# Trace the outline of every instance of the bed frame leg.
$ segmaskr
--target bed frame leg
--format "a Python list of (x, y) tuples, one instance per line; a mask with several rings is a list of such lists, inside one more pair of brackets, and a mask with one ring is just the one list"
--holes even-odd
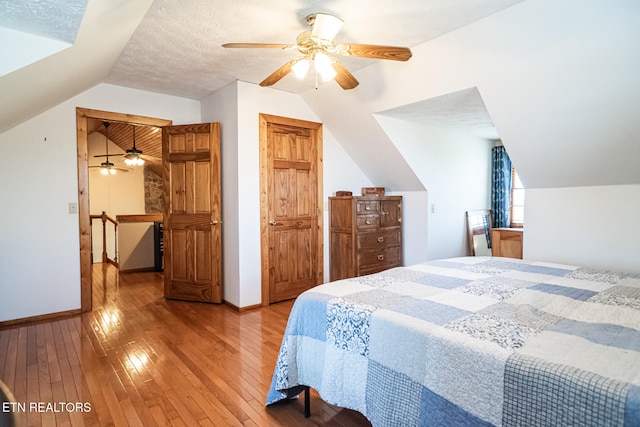
[(310, 389), (308, 386), (304, 388), (304, 417), (309, 419), (310, 415)]

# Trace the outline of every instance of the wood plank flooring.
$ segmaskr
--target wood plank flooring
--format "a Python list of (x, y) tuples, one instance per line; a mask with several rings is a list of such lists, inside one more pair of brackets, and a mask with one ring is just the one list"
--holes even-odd
[(58, 320), (0, 330), (0, 379), (12, 390), (17, 403), (10, 408), (23, 426), (353, 426), (370, 426), (369, 422), (359, 413), (327, 404), (313, 390), (311, 396), (312, 418), (304, 419), (303, 398), (289, 401), (266, 408), (264, 404), (292, 301), (240, 313), (226, 306), (164, 300), (162, 290), (162, 273), (119, 273), (115, 267), (96, 263), (93, 274), (93, 312)]

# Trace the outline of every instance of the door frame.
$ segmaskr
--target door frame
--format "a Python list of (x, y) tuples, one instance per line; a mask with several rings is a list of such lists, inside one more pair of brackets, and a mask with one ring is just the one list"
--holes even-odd
[(161, 119), (135, 115), (112, 112), (76, 107), (77, 156), (78, 188), (78, 206), (80, 249), (80, 284), (81, 312), (87, 312), (92, 310), (92, 272), (90, 215), (89, 196), (89, 179), (88, 168), (89, 164), (88, 153), (88, 124), (90, 119), (154, 126), (159, 127), (172, 125), (172, 120)]
[(269, 288), (270, 284), (269, 217), (268, 219), (269, 210), (270, 166), (268, 162), (268, 123), (310, 129), (316, 146), (316, 166), (317, 204), (318, 213), (316, 217), (317, 237), (317, 264), (316, 269), (318, 276), (319, 283), (324, 282), (324, 211), (323, 202), (324, 198), (323, 187), (323, 150), (322, 123), (313, 122), (297, 119), (259, 113), (260, 173), (260, 216), (261, 266), (262, 306), (268, 306), (270, 299)]

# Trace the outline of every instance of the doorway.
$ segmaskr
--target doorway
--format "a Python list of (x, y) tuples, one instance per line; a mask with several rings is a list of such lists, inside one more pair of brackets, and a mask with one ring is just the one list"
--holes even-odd
[(322, 124), (289, 118), (260, 114), (261, 223), (262, 304), (264, 305), (297, 297), (302, 292), (321, 283), (323, 279), (323, 236), (322, 141)]
[(171, 120), (160, 119), (134, 115), (95, 110), (77, 107), (76, 111), (78, 178), (78, 203), (80, 246), (80, 262), (81, 312), (87, 312), (92, 310), (92, 264), (90, 211), (89, 196), (89, 167), (88, 138), (92, 130), (90, 124), (94, 121), (102, 122), (103, 121), (125, 123), (158, 127), (168, 126), (172, 124)]

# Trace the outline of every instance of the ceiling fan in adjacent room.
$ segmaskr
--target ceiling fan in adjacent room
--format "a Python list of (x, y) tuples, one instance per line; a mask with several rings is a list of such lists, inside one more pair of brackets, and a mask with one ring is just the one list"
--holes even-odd
[(316, 88), (318, 75), (324, 82), (333, 79), (345, 90), (356, 88), (359, 83), (347, 68), (337, 59), (335, 55), (389, 60), (406, 61), (411, 58), (412, 54), (409, 48), (403, 47), (345, 43), (337, 44), (335, 38), (343, 23), (341, 19), (332, 15), (320, 13), (308, 15), (306, 20), (311, 28), (298, 35), (296, 44), (240, 43), (227, 43), (222, 46), (226, 48), (265, 48), (296, 49), (303, 55), (289, 61), (275, 71), (260, 83), (261, 86), (270, 86), (276, 83), (292, 71), (300, 78), (304, 78), (312, 63), (316, 72)]
[[(147, 146), (158, 138), (154, 135), (158, 128), (150, 126), (134, 124), (118, 123), (114, 123), (116, 133), (113, 138), (113, 142), (126, 152), (122, 154), (109, 154), (110, 157), (120, 156), (124, 156), (124, 161), (127, 166), (142, 166), (147, 161), (157, 164), (162, 163), (160, 158), (144, 154), (143, 151), (136, 146), (136, 129), (139, 125), (142, 129), (142, 142)], [(130, 143), (132, 140), (132, 148), (126, 148)], [(94, 157), (105, 157), (106, 155), (95, 155)], [(132, 133), (128, 131), (130, 125)], [(107, 131), (105, 126), (105, 137)]]
[(95, 166), (89, 166), (89, 168), (100, 168), (100, 172), (105, 175), (114, 174), (118, 171), (128, 172), (129, 169), (116, 166), (114, 163), (110, 162), (109, 157), (117, 156), (117, 154), (110, 155), (108, 149), (109, 142), (108, 133), (108, 128), (111, 123), (104, 121), (103, 125), (105, 129), (105, 154), (101, 155), (96, 155), (93, 157), (105, 157), (105, 161)]
[[(142, 151), (136, 148), (136, 139), (135, 132), (136, 126), (132, 124), (133, 130), (133, 146), (131, 149), (127, 149), (124, 155), (124, 162), (129, 166), (142, 166), (145, 162), (145, 156)], [(158, 158), (153, 160), (159, 160)]]

